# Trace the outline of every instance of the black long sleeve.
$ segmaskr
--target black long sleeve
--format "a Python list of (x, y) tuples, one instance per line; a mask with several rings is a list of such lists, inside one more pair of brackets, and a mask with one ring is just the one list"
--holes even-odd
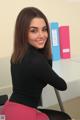
[(57, 89), (62, 91), (67, 89), (67, 86), (65, 81), (57, 74), (56, 73), (53, 69), (52, 71), (52, 64), (50, 59), (47, 63), (47, 60), (42, 56), (39, 57), (41, 58), (36, 58), (36, 61), (33, 68), (35, 67), (35, 71), (33, 71), (35, 75), (36, 77), (37, 75), (37, 78), (42, 80), (43, 81), (47, 84), (49, 84)]
[(33, 107), (37, 107), (39, 102), (42, 91), (44, 87), (48, 84), (52, 85), (54, 87), (59, 90), (64, 90), (68, 87), (67, 86), (64, 80), (60, 77), (53, 71), (51, 65), (52, 67), (52, 62), (46, 59), (40, 51), (35, 49), (36, 48), (31, 47), (30, 48), (25, 55), (22, 61), (20, 62), (22, 63), (18, 63), (14, 64), (11, 62), (11, 74), (12, 78), (13, 92), (10, 98), (10, 101), (14, 101), (18, 103), (19, 103)]

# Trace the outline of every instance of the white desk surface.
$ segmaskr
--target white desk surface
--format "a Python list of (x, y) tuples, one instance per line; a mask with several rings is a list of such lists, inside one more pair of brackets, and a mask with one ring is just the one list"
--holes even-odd
[(71, 59), (63, 59), (56, 61), (53, 62), (53, 69), (57, 74), (58, 72), (58, 76), (59, 74), (64, 80), (65, 78), (66, 82), (71, 82), (75, 80), (80, 80), (80, 60), (79, 59), (75, 59), (69, 58)]
[[(67, 90), (65, 91), (59, 91), (62, 101), (70, 100), (70, 99), (80, 96), (80, 64), (79, 59), (74, 59), (70, 58), (72, 59), (61, 59), (57, 61), (53, 61), (53, 65), (52, 67), (54, 71), (66, 81), (67, 85)], [(42, 97), (43, 99), (43, 106), (46, 106), (44, 107), (52, 105), (57, 104), (57, 101), (53, 87), (49, 86), (46, 86), (43, 91)]]
[(11, 86), (12, 82), (11, 84), (11, 79), (10, 66), (10, 58), (1, 58), (0, 61), (0, 89), (2, 89), (2, 88)]

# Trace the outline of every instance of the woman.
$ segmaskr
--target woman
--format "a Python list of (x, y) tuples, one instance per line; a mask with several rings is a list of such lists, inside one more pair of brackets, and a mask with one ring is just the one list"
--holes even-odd
[(52, 64), (51, 57), (51, 52), (50, 39), (48, 22), (46, 17), (39, 9), (32, 7), (26, 7), (28, 8), (24, 8), (19, 14), (17, 18), (15, 27), (14, 44), (14, 50), (11, 59), (11, 71), (13, 88), (13, 92), (9, 100), (4, 105), (2, 113), (5, 114), (6, 118), (6, 120), (47, 120), (51, 119), (50, 115), (51, 117), (52, 115), (55, 120), (65, 120), (63, 116), (66, 115), (66, 120), (67, 118), (69, 119), (70, 118), (67, 114), (56, 111), (44, 110), (46, 109), (42, 110), (39, 111), (37, 108), (40, 98), (43, 88), (48, 84), (52, 85), (54, 87), (59, 90), (66, 90), (67, 86), (64, 80), (60, 77), (52, 70), (51, 65)]

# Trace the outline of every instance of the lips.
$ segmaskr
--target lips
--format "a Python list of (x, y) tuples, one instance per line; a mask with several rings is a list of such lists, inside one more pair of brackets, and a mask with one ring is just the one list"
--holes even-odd
[(43, 44), (44, 44), (46, 40), (37, 40), (38, 43)]
[(44, 41), (40, 41), (37, 43), (44, 43)]

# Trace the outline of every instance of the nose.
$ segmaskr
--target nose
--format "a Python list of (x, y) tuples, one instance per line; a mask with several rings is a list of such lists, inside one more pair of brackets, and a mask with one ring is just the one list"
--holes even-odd
[(39, 31), (39, 37), (41, 37), (41, 39), (44, 35), (43, 31)]

